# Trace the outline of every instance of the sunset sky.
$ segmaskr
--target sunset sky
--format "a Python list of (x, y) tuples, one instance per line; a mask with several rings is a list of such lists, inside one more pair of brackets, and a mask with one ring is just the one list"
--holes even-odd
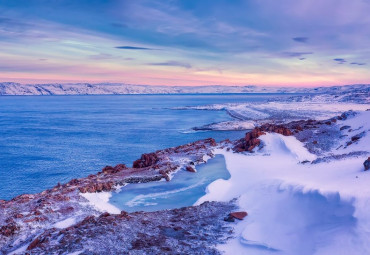
[(134, 84), (165, 85), (273, 85), (306, 86), (370, 83), (370, 0), (182, 0), (124, 0), (120, 1), (80, 0), (59, 1), (55, 0), (0, 0), (0, 81), (12, 81), (24, 83), (65, 82), (120, 82)]

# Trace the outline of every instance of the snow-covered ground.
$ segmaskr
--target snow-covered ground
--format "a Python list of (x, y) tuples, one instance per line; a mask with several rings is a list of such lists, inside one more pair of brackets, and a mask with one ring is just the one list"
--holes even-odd
[[(294, 96), (277, 100), (273, 100), (265, 102), (241, 103), (232, 103), (192, 106), (172, 108), (175, 110), (186, 110), (190, 109), (195, 110), (225, 111), (236, 120), (217, 123), (213, 123), (199, 127), (194, 127), (193, 130), (237, 130), (252, 129), (256, 126), (266, 123), (283, 123), (288, 121), (314, 119), (317, 120), (325, 120), (349, 110), (358, 111), (365, 111), (370, 108), (370, 87), (359, 92), (357, 97), (353, 96), (350, 92), (343, 92), (343, 94), (323, 94), (300, 96)], [(341, 100), (346, 98), (348, 100)]]
[[(237, 197), (240, 208), (248, 212), (247, 218), (243, 221), (238, 222), (235, 228), (235, 238), (231, 239), (226, 243), (218, 246), (219, 250), (229, 254), (370, 254), (370, 191), (369, 187), (370, 173), (364, 171), (363, 162), (368, 157), (347, 157), (314, 164), (302, 163), (307, 160), (311, 162), (318, 157), (312, 154), (293, 136), (288, 137), (273, 133), (269, 133), (260, 137), (264, 146), (254, 153), (248, 155), (229, 152), (225, 150), (216, 150), (215, 154), (222, 154), (225, 158), (227, 167), (232, 177), (227, 180), (216, 180), (207, 187), (207, 194), (198, 200), (197, 204), (207, 201), (228, 201)], [(369, 129), (370, 111), (364, 111), (345, 120), (338, 121), (336, 125), (347, 126), (363, 135), (360, 139), (349, 146), (343, 146), (327, 153), (327, 155), (337, 155), (360, 151), (366, 151), (370, 156), (370, 142)], [(348, 137), (343, 137), (335, 143), (346, 145)]]

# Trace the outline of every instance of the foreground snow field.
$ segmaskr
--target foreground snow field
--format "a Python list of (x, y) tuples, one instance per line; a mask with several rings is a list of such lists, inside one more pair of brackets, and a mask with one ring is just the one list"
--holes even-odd
[[(337, 121), (339, 126), (349, 126), (358, 133), (363, 134), (361, 138), (355, 143), (325, 152), (320, 156), (337, 155), (342, 155), (342, 159), (336, 159), (313, 164), (304, 162), (316, 160), (317, 155), (312, 154), (294, 136), (284, 136), (274, 133), (269, 133), (260, 137), (263, 143), (263, 148), (249, 155), (232, 153), (225, 150), (216, 150), (215, 153), (224, 155), (227, 167), (231, 175), (230, 180), (217, 180), (208, 186), (206, 195), (199, 199), (198, 204), (207, 201), (227, 201), (237, 197), (239, 206), (248, 212), (248, 220), (239, 222), (235, 229), (235, 238), (217, 247), (228, 254), (370, 254), (370, 186), (370, 172), (363, 171), (364, 157), (346, 157), (349, 152), (369, 152), (370, 138), (368, 134), (369, 129), (370, 111), (364, 111), (344, 121)], [(337, 148), (336, 144), (345, 145), (346, 136), (332, 143)]]

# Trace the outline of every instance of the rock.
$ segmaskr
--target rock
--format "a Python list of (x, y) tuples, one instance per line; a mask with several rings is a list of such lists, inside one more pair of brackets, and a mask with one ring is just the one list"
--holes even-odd
[[(259, 146), (261, 141), (258, 137), (265, 134), (265, 132), (272, 132), (281, 134), (285, 136), (289, 136), (293, 135), (293, 132), (288, 128), (281, 125), (269, 124), (265, 124), (260, 127), (256, 127), (251, 131), (247, 133), (246, 132), (245, 138), (241, 139), (236, 145), (233, 149), (237, 152), (241, 152), (245, 151), (252, 152), (255, 147)], [(297, 127), (298, 132), (300, 127), (295, 126), (296, 127)]]
[(117, 172), (121, 171), (128, 168), (127, 167), (125, 164), (119, 164), (114, 167), (114, 168)]
[(3, 226), (0, 227), (0, 235), (2, 235), (8, 237), (13, 235), (19, 230), (19, 226), (18, 226), (13, 222), (7, 225)]
[(343, 125), (340, 129), (341, 131), (347, 129), (349, 129), (351, 127), (347, 125), (344, 126)]
[(128, 168), (127, 167), (125, 164), (119, 164), (114, 167), (110, 166), (107, 166), (102, 169), (102, 172), (105, 174), (113, 174), (121, 171)]
[(142, 168), (151, 166), (158, 162), (158, 156), (154, 153), (150, 153), (146, 154), (142, 154), (141, 158), (133, 162), (133, 168)]
[(187, 166), (186, 169), (187, 171), (195, 173), (197, 171), (191, 166)]
[(35, 248), (42, 243), (45, 239), (38, 237), (32, 241), (27, 248), (27, 250), (31, 250)]
[(223, 221), (230, 222), (235, 222), (235, 218), (229, 215), (223, 219), (225, 220)]
[(229, 213), (229, 215), (228, 216), (224, 218), (224, 221), (230, 222), (234, 222), (236, 220), (234, 219), (242, 220), (248, 215), (247, 212), (243, 211), (238, 211), (240, 212), (233, 212)]
[(370, 157), (368, 157), (368, 159), (363, 162), (365, 163), (363, 163), (365, 171), (369, 170), (370, 168)]
[(243, 211), (239, 211), (241, 212), (233, 212), (228, 215), (231, 216), (237, 219), (242, 220), (248, 215), (247, 212)]
[(318, 142), (316, 140), (311, 143), (315, 144), (318, 144)]
[(114, 172), (114, 168), (111, 166), (105, 166), (102, 170), (102, 172), (106, 174), (113, 173)]
[(87, 193), (88, 190), (87, 187), (79, 187), (79, 191), (82, 193)]
[(353, 141), (353, 142), (358, 140), (364, 136), (365, 134), (365, 132), (362, 132), (358, 134), (352, 137), (351, 136), (351, 141)]

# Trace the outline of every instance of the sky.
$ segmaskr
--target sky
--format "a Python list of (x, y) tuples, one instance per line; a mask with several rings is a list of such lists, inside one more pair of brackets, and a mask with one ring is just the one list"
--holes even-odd
[(283, 86), (320, 86), (370, 83), (370, 0), (119, 0), (0, 0), (0, 82), (10, 81), (23, 83), (76, 82), (98, 83), (103, 82), (156, 85), (260, 85)]

